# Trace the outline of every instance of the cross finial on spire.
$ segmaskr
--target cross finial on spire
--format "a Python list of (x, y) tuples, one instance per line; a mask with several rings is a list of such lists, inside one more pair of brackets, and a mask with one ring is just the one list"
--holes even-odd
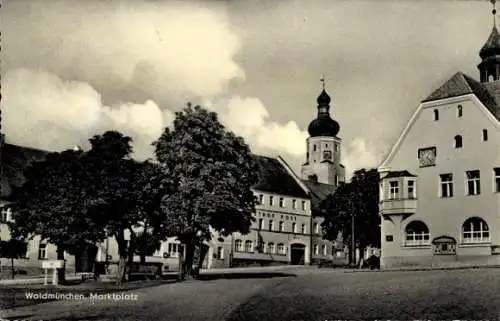
[(493, 7), (492, 11), (493, 19), (494, 26), (496, 27), (496, 12), (497, 14), (496, 5), (496, 0), (490, 0), (490, 3), (491, 1)]
[(322, 82), (322, 88), (324, 91), (325, 87), (325, 82), (324, 73), (320, 79), (321, 84)]

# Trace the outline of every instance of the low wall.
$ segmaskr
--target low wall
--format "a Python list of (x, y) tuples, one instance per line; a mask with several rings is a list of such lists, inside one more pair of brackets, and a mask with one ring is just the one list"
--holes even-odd
[(422, 268), (445, 267), (456, 267), (479, 266), (491, 266), (500, 265), (500, 255), (427, 255), (429, 256), (407, 257), (381, 257), (381, 269), (399, 268), (403, 268), (407, 267), (412, 268)]

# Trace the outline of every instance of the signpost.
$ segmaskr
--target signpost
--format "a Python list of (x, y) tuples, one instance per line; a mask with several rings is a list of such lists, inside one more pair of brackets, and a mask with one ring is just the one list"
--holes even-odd
[(49, 269), (52, 269), (52, 282), (53, 286), (58, 284), (57, 274), (57, 270), (63, 268), (64, 266), (64, 260), (46, 260), (42, 262), (42, 267), (45, 271), (44, 285), (48, 285), (48, 275)]

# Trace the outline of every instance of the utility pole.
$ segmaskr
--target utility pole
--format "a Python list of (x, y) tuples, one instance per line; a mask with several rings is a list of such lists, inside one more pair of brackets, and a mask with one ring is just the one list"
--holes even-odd
[(355, 241), (355, 237), (354, 232), (355, 234), (355, 229), (354, 216), (355, 218), (354, 212), (352, 212), (351, 217), (351, 223), (352, 233), (351, 237), (352, 241), (352, 262), (355, 266), (356, 262), (356, 252)]

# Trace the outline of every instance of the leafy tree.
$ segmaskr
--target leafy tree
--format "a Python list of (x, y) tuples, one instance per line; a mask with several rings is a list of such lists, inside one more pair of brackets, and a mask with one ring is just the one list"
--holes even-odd
[(161, 210), (161, 201), (165, 194), (169, 192), (169, 189), (172, 183), (169, 178), (164, 175), (161, 166), (148, 160), (138, 164), (139, 166), (135, 177), (134, 192), (136, 201), (136, 210), (139, 214), (142, 228), (142, 232), (137, 235), (137, 239), (135, 243), (135, 254), (139, 255), (142, 263), (145, 263), (145, 257), (151, 255), (160, 248), (161, 242), (167, 238), (167, 230), (163, 212)]
[(150, 231), (145, 230), (145, 231), (138, 233), (136, 237), (136, 243), (134, 247), (135, 254), (140, 256), (140, 262), (145, 264), (146, 260), (146, 256), (150, 256), (154, 254), (154, 252), (160, 249), (162, 239), (156, 234)]
[[(132, 139), (116, 131), (108, 131), (101, 135), (96, 135), (90, 139), (91, 148), (83, 157), (90, 183), (88, 185), (91, 202), (90, 209), (93, 213), (98, 213), (101, 220), (101, 226), (108, 236), (114, 237), (117, 241), (119, 256), (119, 263), (116, 281), (119, 285), (124, 280), (127, 263), (132, 263), (136, 233), (134, 227), (138, 226), (142, 218), (137, 209), (136, 177), (141, 165), (130, 158), (132, 150), (131, 144)], [(126, 232), (130, 235), (130, 242), (126, 242)]]
[(11, 259), (11, 265), (12, 279), (15, 278), (14, 259), (23, 258), (27, 251), (27, 242), (17, 239), (12, 238), (8, 240), (0, 240), (0, 257), (7, 258)]
[[(26, 180), (23, 185), (14, 191), (14, 201), (12, 205), (12, 213), (13, 221), (9, 223), (10, 228), (13, 238), (29, 239), (38, 235), (44, 240), (57, 246), (57, 259), (64, 260), (64, 251), (70, 250), (76, 246), (88, 243), (93, 243), (102, 240), (105, 236), (101, 227), (99, 217), (89, 210), (87, 199), (88, 193), (86, 186), (87, 180), (86, 172), (81, 159), (81, 152), (70, 150), (59, 153), (50, 153), (44, 160), (32, 163), (24, 172)], [(65, 273), (64, 269), (60, 269), (58, 274), (59, 282), (63, 285)]]
[[(325, 218), (322, 224), (323, 236), (330, 241), (336, 240), (339, 232), (342, 233), (344, 242), (351, 244), (352, 240), (352, 222), (354, 219), (354, 241), (362, 254), (366, 246), (380, 246), (380, 239), (379, 194), (379, 172), (375, 169), (362, 169), (355, 172), (350, 182), (340, 185), (335, 192), (320, 203), (320, 213)], [(354, 254), (350, 245), (350, 262), (354, 262)]]
[(210, 226), (224, 237), (234, 232), (248, 233), (253, 219), (252, 214), (255, 210), (255, 198), (250, 188), (257, 182), (257, 170), (248, 146), (241, 137), (237, 137), (220, 123), (216, 113), (208, 111), (199, 106), (188, 105), (184, 110), (177, 112), (172, 129), (166, 128), (162, 135), (154, 144), (157, 158), (161, 164), (165, 174), (173, 180), (172, 190), (163, 197), (162, 205), (167, 231), (170, 236), (176, 236), (184, 247), (186, 258), (181, 267), (181, 279), (188, 275), (197, 275), (197, 268), (193, 269), (193, 264), (201, 267), (207, 248), (203, 243), (211, 240)]

